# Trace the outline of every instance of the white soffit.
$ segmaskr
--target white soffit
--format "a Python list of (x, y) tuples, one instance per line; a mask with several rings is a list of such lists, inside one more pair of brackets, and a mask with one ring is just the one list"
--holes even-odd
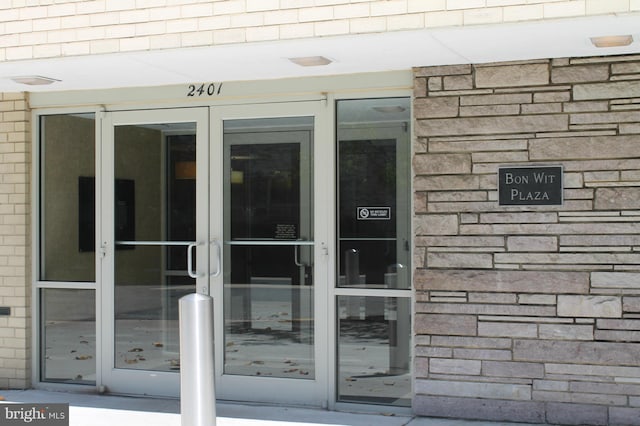
[[(548, 58), (618, 55), (640, 52), (640, 13), (629, 15), (609, 15), (597, 17), (541, 22), (531, 22), (493, 26), (468, 27), (464, 32), (453, 29), (441, 29), (434, 36), (450, 49), (459, 53), (468, 59), (469, 63), (480, 63)], [(611, 36), (612, 35), (632, 35), (634, 40), (630, 45), (622, 47), (598, 48), (591, 43), (591, 37)]]
[[(203, 82), (218, 82), (264, 80), (268, 79), (403, 70), (418, 66), (511, 61), (546, 58), (615, 55), (640, 52), (640, 13), (559, 20), (393, 32), (268, 42), (72, 57), (0, 62), (0, 92), (73, 90), (155, 86)], [(607, 35), (632, 35), (634, 40), (629, 46), (596, 49), (589, 38)], [(288, 57), (323, 56), (334, 61), (328, 65), (315, 67), (302, 67), (289, 62)], [(14, 82), (11, 78), (20, 76), (41, 76), (61, 80), (49, 85), (29, 86)]]

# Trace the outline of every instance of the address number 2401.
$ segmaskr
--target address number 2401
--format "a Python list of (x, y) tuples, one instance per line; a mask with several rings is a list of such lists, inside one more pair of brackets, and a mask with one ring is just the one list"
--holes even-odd
[(195, 84), (190, 84), (188, 87), (187, 96), (190, 97), (213, 96), (217, 96), (221, 94), (222, 83), (203, 83), (199, 85)]

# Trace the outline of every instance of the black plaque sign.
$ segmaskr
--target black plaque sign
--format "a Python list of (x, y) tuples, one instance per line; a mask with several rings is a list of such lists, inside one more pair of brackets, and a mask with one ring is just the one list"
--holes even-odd
[(561, 166), (530, 166), (526, 167), (499, 167), (499, 205), (562, 205), (563, 201), (563, 171)]

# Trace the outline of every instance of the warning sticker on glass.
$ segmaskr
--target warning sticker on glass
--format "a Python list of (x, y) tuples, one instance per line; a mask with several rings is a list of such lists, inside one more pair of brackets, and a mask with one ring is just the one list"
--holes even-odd
[(391, 207), (357, 207), (357, 220), (391, 220)]

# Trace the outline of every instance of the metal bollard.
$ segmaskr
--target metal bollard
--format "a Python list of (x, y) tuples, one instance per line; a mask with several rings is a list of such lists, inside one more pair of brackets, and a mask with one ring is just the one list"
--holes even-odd
[(213, 299), (209, 296), (203, 294), (195, 293), (182, 297), (179, 301), (180, 353), (181, 420), (181, 426), (216, 426), (216, 417), (214, 375), (213, 313)]

